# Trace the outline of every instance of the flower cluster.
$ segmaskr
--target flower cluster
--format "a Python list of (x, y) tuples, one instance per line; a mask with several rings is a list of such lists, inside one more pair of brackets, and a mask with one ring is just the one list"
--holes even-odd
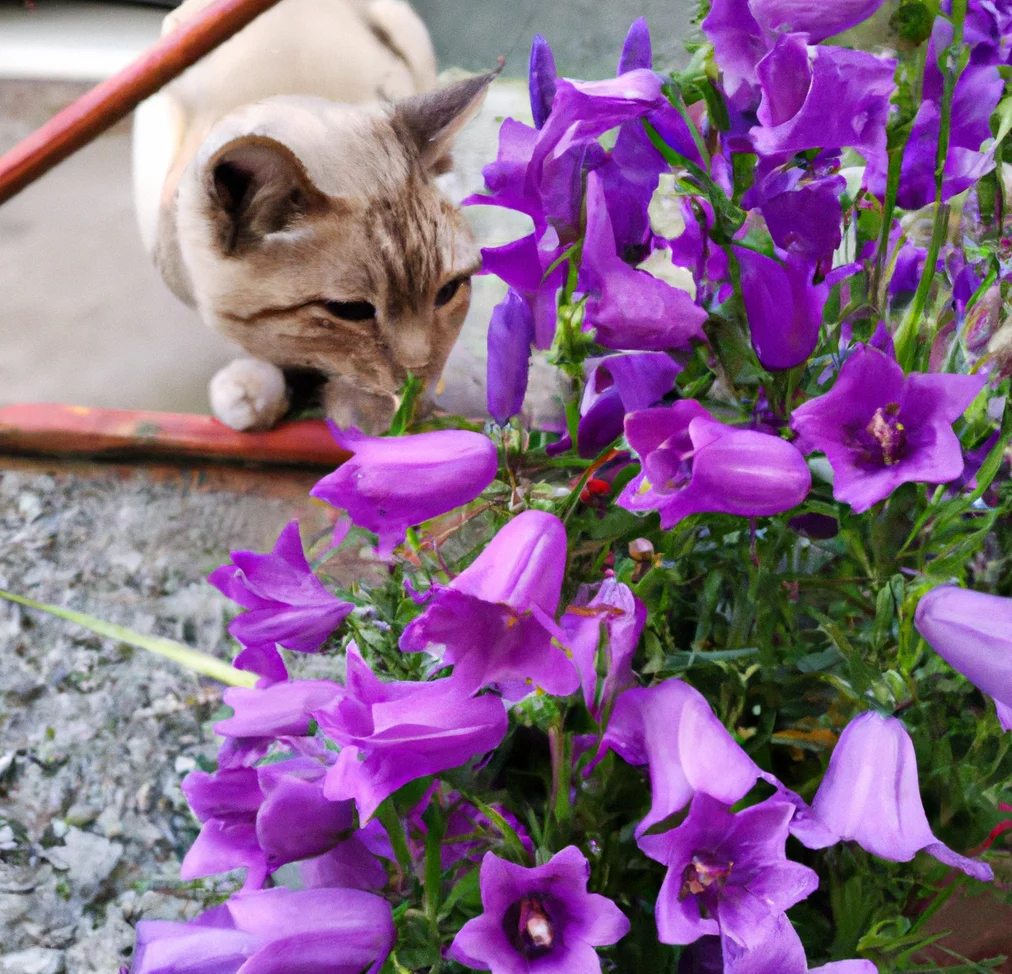
[[(485, 267), (510, 287), (489, 325), (489, 423), (428, 419), (422, 432), (378, 438), (334, 430), (352, 458), (312, 490), (337, 511), (334, 537), (312, 548), (318, 560), (366, 546), (380, 572), (341, 590), (316, 574), (293, 521), (269, 555), (238, 551), (210, 580), (242, 609), (229, 626), (258, 685), (226, 690), (217, 767), (192, 772), (182, 785), (201, 829), (181, 868), (184, 880), (243, 870), (229, 899), (189, 923), (140, 923), (133, 974), (491, 970), (495, 974), (597, 974), (603, 970), (799, 974), (869, 974), (923, 963), (936, 936), (924, 924), (961, 883), (989, 884), (1010, 860), (996, 845), (1012, 773), (1004, 732), (1012, 729), (1012, 598), (1012, 486), (1003, 469), (1012, 426), (1005, 418), (1012, 349), (1001, 309), (1012, 280), (1012, 241), (1000, 164), (1012, 113), (999, 107), (1012, 46), (1012, 11), (990, 0), (945, 4), (935, 18), (920, 0), (905, 2), (891, 25), (901, 39), (890, 52), (843, 43), (883, 0), (712, 0), (701, 26), (707, 40), (682, 74), (656, 73), (646, 23), (632, 25), (614, 78), (589, 82), (558, 78), (549, 44), (536, 37), (529, 66), (532, 125), (507, 118), (478, 205), (510, 207), (533, 221), (527, 237), (484, 253)], [(521, 421), (532, 350), (548, 351), (571, 385), (559, 432), (526, 430)], [(295, 653), (324, 653), (332, 679), (298, 679)]]

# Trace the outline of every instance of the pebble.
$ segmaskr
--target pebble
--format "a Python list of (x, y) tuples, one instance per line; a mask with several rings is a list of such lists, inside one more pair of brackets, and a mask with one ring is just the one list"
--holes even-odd
[(5, 974), (61, 974), (65, 969), (65, 956), (62, 951), (36, 947), (0, 956), (0, 973)]

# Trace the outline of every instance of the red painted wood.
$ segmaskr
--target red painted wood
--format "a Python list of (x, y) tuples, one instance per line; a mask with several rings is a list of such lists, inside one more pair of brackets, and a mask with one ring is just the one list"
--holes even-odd
[(0, 205), (32, 182), (126, 116), (140, 103), (275, 4), (279, 0), (217, 0), (157, 43), (131, 64), (78, 99), (0, 158)]
[(305, 420), (282, 425), (268, 432), (238, 433), (209, 416), (141, 411), (109, 410), (57, 404), (16, 404), (0, 408), (0, 453), (27, 453), (53, 456), (171, 457), (336, 467), (350, 456), (336, 444), (323, 420)]

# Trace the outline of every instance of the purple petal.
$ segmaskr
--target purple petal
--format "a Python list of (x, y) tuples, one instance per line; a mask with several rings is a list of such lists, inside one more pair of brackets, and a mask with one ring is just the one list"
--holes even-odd
[(807, 0), (751, 0), (750, 6), (757, 21), (765, 29), (779, 33), (796, 31), (807, 33), (813, 44), (840, 33), (868, 19), (882, 6), (883, 0), (835, 0), (831, 3), (817, 4)]
[(534, 38), (530, 57), (529, 72), (529, 89), (531, 109), (536, 128), (540, 130), (544, 125), (551, 111), (552, 102), (555, 95), (557, 75), (553, 53), (548, 43), (542, 35), (538, 34)]
[(938, 586), (921, 598), (915, 614), (915, 624), (919, 632), (943, 659), (985, 693), (994, 698), (999, 707), (1012, 707), (1012, 599), (950, 586)]
[(631, 25), (624, 43), (618, 67), (618, 75), (637, 69), (650, 69), (653, 65), (652, 49), (648, 24), (646, 18), (640, 17)]
[(521, 411), (527, 388), (532, 344), (535, 339), (534, 321), (527, 302), (516, 290), (510, 289), (505, 298), (493, 311), (488, 331), (487, 391), (488, 411), (500, 426)]

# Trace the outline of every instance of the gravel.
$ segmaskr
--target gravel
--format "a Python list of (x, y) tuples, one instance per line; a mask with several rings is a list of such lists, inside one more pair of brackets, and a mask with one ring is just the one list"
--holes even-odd
[[(179, 862), (197, 830), (179, 787), (185, 774), (214, 756), (218, 746), (210, 724), (221, 703), (221, 688), (161, 659), (93, 635), (62, 620), (0, 600), (0, 974), (115, 974), (130, 958), (134, 924), (139, 918), (188, 919), (231, 888), (235, 878), (187, 884), (179, 880)], [(184, 472), (126, 472), (121, 468), (93, 466), (47, 474), (36, 464), (0, 461), (0, 588), (81, 611), (149, 633), (181, 640), (201, 650), (229, 658), (232, 648), (225, 629), (231, 616), (227, 601), (202, 580), (234, 547), (268, 549), (285, 523), (296, 515), (315, 532), (327, 526), (328, 514), (304, 497), (313, 475), (212, 477)], [(326, 659), (306, 658), (309, 669), (326, 669)]]

